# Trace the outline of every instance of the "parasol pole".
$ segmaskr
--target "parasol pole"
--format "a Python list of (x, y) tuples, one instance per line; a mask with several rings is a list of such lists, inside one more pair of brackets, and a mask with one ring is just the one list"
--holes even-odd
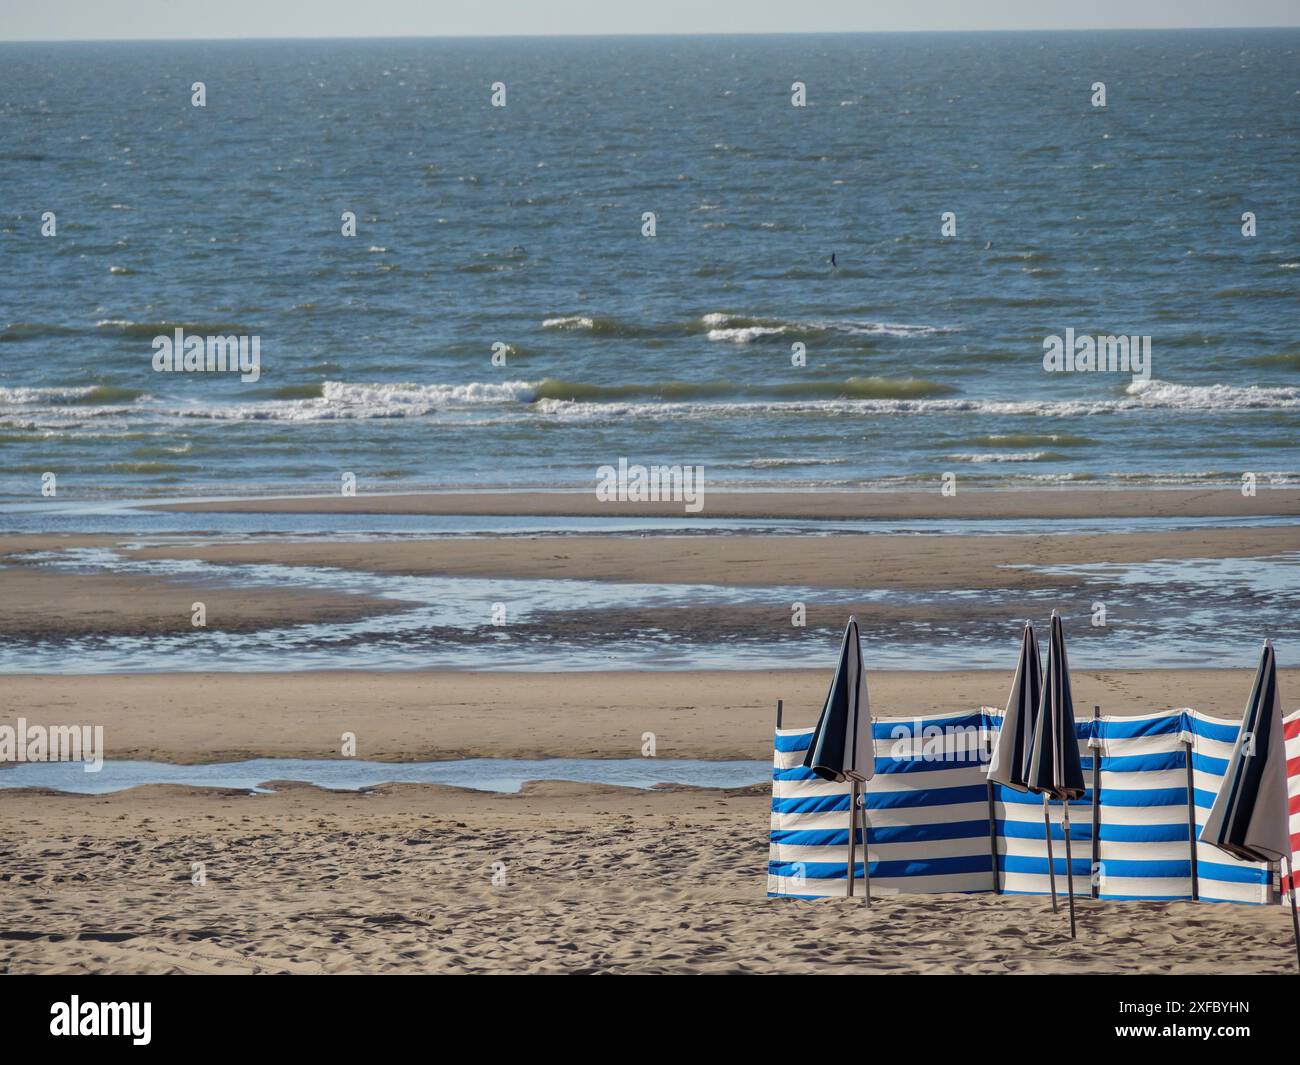
[(1063, 800), (1063, 819), (1067, 864), (1067, 884), (1070, 919), (1070, 934), (1072, 939), (1076, 937), (1075, 916), (1075, 906), (1073, 880), (1069, 812), (1070, 800), (1067, 795)]
[(857, 822), (856, 810), (858, 791), (858, 783), (855, 778), (851, 778), (851, 801), (849, 815), (849, 832), (846, 897), (852, 897), (855, 871)]
[(1296, 878), (1295, 867), (1291, 865), (1291, 857), (1289, 853), (1286, 858), (1287, 866), (1287, 879), (1291, 886), (1291, 927), (1296, 935), (1296, 965), (1300, 965), (1300, 914), (1296, 914)]
[(1093, 734), (1088, 741), (1092, 756), (1092, 798), (1091, 885), (1091, 895), (1095, 899), (1100, 898), (1100, 872), (1101, 868), (1100, 851), (1101, 785), (1101, 760), (1102, 756), (1101, 739), (1100, 706), (1095, 704)]
[(862, 803), (861, 814), (863, 832), (864, 898), (864, 906), (869, 908), (871, 904), (869, 857), (870, 829), (867, 816), (866, 795), (865, 787), (861, 794)]
[[(991, 780), (986, 780), (991, 866), (994, 893), (1001, 895), (1001, 888), (998, 865), (998, 851), (996, 818), (995, 783)], [(985, 714), (985, 737), (984, 752), (986, 756), (986, 771), (991, 768), (988, 763), (992, 756), (992, 742), (988, 735), (987, 716)]]
[(1199, 901), (1198, 840), (1198, 830), (1196, 820), (1195, 789), (1192, 739), (1188, 738), (1183, 741), (1185, 758), (1186, 778), (1185, 787), (1186, 795), (1191, 883), (1191, 897), (1193, 901)]

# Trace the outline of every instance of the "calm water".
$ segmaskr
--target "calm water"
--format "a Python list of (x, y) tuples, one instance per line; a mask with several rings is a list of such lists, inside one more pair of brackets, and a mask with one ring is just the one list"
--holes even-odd
[(393, 782), (442, 784), (484, 791), (514, 793), (530, 780), (559, 780), (642, 788), (671, 784), (716, 788), (736, 788), (764, 782), (772, 776), (770, 761), (711, 761), (644, 758), (624, 759), (476, 759), (415, 763), (392, 763), (339, 759), (323, 760), (266, 758), (233, 763), (186, 765), (144, 761), (105, 761), (98, 771), (88, 772), (82, 762), (24, 763), (0, 771), (0, 788), (36, 787), (81, 794), (104, 794), (146, 784), (169, 784), (260, 791), (271, 781), (303, 782), (334, 790), (355, 790)]
[[(1300, 31), (546, 40), (0, 45), (0, 495), (34, 498), (43, 471), (58, 472), (60, 499), (117, 498), (171, 492), (333, 491), (348, 470), (364, 491), (452, 485), (582, 486), (614, 460), (704, 463), (711, 483), (893, 484), (952, 471), (986, 480), (1216, 481), (1251, 470), (1276, 483), (1300, 477), (1300, 182)], [(1043, 373), (1042, 339), (1065, 331), (1152, 335), (1154, 381), (1138, 388), (1123, 375)], [(153, 372), (151, 339), (179, 324), (192, 332), (260, 335), (262, 378)], [(939, 239), (941, 212), (957, 213), (957, 238)], [(490, 107), (490, 83), (507, 82), (508, 107)], [(809, 106), (789, 105), (793, 80), (807, 82)], [(1257, 213), (1259, 237), (1240, 236), (1242, 211)], [(1107, 82), (1108, 108), (1089, 105), (1093, 81)], [(340, 236), (342, 211), (357, 212), (359, 235)], [(193, 81), (207, 83), (208, 107), (190, 107)], [(39, 235), (45, 210), (57, 213), (57, 237)], [(644, 211), (657, 213), (658, 236), (640, 236)], [(492, 343), (509, 344), (508, 365), (491, 365)], [(808, 366), (791, 367), (792, 343), (807, 345)]]

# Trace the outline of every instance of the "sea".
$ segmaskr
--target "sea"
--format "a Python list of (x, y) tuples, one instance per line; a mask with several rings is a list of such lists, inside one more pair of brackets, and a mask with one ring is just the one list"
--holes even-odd
[[(0, 499), (38, 501), (53, 472), (59, 501), (336, 491), (350, 473), (359, 493), (451, 488), (584, 488), (606, 463), (700, 464), (710, 486), (869, 489), (957, 482), (1005, 487), (1235, 484), (1249, 471), (1262, 486), (1296, 483), (1300, 462), (1300, 30), (0, 44)], [(1065, 335), (1149, 337), (1144, 373), (1045, 370), (1045, 343)], [(157, 337), (256, 337), (257, 374), (156, 370)]]

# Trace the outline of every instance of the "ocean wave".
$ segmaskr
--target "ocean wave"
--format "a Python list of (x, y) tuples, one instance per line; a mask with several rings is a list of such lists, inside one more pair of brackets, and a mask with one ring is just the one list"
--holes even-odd
[(749, 316), (720, 312), (702, 315), (699, 322), (709, 340), (739, 343), (750, 343), (765, 337), (794, 334), (811, 337), (831, 335), (908, 337), (932, 335), (950, 331), (942, 327), (885, 322), (833, 319), (787, 319)]
[(1070, 434), (1042, 434), (1008, 433), (977, 436), (965, 442), (971, 445), (986, 447), (1012, 447), (1023, 448), (1061, 446), (1096, 446), (1097, 441), (1089, 437)]
[(574, 402), (602, 400), (610, 401), (659, 398), (670, 400), (704, 399), (731, 396), (735, 397), (800, 398), (804, 397), (913, 398), (951, 394), (957, 390), (952, 386), (922, 378), (887, 378), (873, 377), (854, 377), (843, 381), (811, 381), (753, 385), (722, 381), (700, 382), (672, 381), (653, 383), (631, 383), (620, 385), (600, 385), (549, 378), (541, 381), (532, 389), (531, 402), (554, 400)]
[(548, 317), (541, 322), (544, 329), (578, 332), (596, 336), (628, 338), (678, 334), (684, 332), (680, 328), (653, 326), (626, 322), (614, 318), (580, 314), (571, 314)]
[[(952, 385), (924, 378), (871, 377), (783, 382), (685, 381), (603, 384), (553, 378), (462, 383), (352, 383), (334, 380), (285, 386), (252, 394), (247, 402), (178, 404), (134, 390), (108, 385), (69, 387), (0, 387), (0, 413), (8, 414), (6, 429), (16, 428), (12, 417), (57, 421), (114, 415), (192, 419), (289, 421), (421, 417), (458, 410), (477, 420), (490, 416), (515, 418), (539, 415), (574, 421), (623, 418), (700, 419), (759, 416), (818, 417), (885, 415), (962, 415), (1080, 417), (1152, 410), (1223, 412), (1273, 410), (1288, 411), (1300, 408), (1300, 387), (1185, 385), (1159, 380), (1131, 383), (1123, 394), (1086, 399), (1003, 399), (960, 396)], [(1058, 449), (1096, 444), (1091, 438), (1064, 433), (1010, 433), (969, 438), (970, 452), (958, 456), (965, 461), (1032, 461), (1019, 451), (1055, 456)]]
[(127, 319), (102, 319), (95, 322), (95, 328), (100, 331), (123, 336), (146, 338), (173, 334), (176, 329), (182, 329), (186, 334), (207, 335), (249, 335), (259, 332), (255, 328), (234, 323), (169, 321), (139, 322)]
[(417, 417), (431, 415), (451, 407), (530, 403), (533, 395), (533, 384), (522, 381), (491, 383), (476, 382), (460, 385), (404, 383), (382, 384), (357, 384), (327, 380), (319, 386), (319, 395), (293, 399), (265, 400), (242, 404), (172, 408), (161, 413), (181, 418), (223, 421), (312, 421)]
[(1266, 409), (1291, 409), (1300, 407), (1300, 388), (1288, 386), (1281, 387), (1214, 385), (1183, 385), (1156, 379), (1145, 381), (1134, 381), (1126, 388), (1126, 394), (1135, 398), (1139, 405), (1177, 409), (1202, 410)]
[(1282, 352), (1266, 355), (1247, 358), (1243, 360), (1243, 365), (1265, 368), (1284, 368), (1296, 370), (1300, 370), (1300, 351), (1294, 352)]
[(738, 463), (738, 467), (760, 469), (773, 468), (842, 465), (847, 464), (848, 459), (836, 458), (774, 458), (758, 458)]
[(147, 396), (143, 391), (105, 385), (73, 387), (0, 387), (0, 404), (25, 407), (54, 405), (101, 406), (129, 404)]
[(0, 342), (17, 342), (25, 340), (45, 337), (74, 335), (80, 331), (76, 328), (56, 325), (48, 323), (14, 322), (5, 325), (0, 331)]
[(794, 335), (807, 338), (825, 337), (834, 335), (864, 337), (882, 336), (911, 337), (951, 332), (945, 327), (878, 321), (839, 319), (787, 319), (776, 317), (760, 317), (728, 312), (710, 312), (689, 321), (662, 324), (634, 323), (610, 317), (579, 313), (549, 316), (542, 320), (543, 329), (578, 332), (594, 336), (619, 337), (681, 337), (703, 333), (709, 340), (748, 343), (767, 337)]
[(1003, 463), (1018, 462), (1063, 461), (1067, 459), (1065, 455), (1050, 451), (1038, 451), (1034, 452), (999, 452), (977, 453), (960, 453), (950, 454), (945, 456), (948, 460), (976, 463)]

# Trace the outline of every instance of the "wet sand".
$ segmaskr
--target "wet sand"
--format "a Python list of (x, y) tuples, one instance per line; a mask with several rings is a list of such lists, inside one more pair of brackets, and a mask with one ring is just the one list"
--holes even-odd
[[(357, 758), (385, 761), (416, 761), (478, 757), (541, 758), (639, 758), (643, 733), (654, 732), (659, 758), (770, 759), (776, 700), (784, 700), (787, 727), (815, 724), (830, 678), (824, 662), (818, 668), (772, 671), (521, 673), (324, 671), (262, 674), (199, 673), (92, 676), (13, 675), (4, 679), (8, 705), (32, 724), (103, 724), (107, 757), (190, 763), (265, 757), (338, 757), (343, 732), (357, 735)], [(1074, 702), (1081, 717), (1099, 703), (1104, 714), (1144, 714), (1186, 705), (1222, 717), (1239, 717), (1250, 691), (1251, 670), (1191, 670), (1073, 671)], [(925, 715), (1006, 703), (1011, 670), (930, 672), (870, 671), (872, 710), (878, 716)], [(1279, 670), (1287, 710), (1300, 703), (1300, 669)]]
[[(1300, 515), (1300, 489), (1261, 487), (1253, 497), (1244, 497), (1238, 487), (1220, 488), (1132, 490), (1076, 487), (1010, 491), (959, 488), (955, 495), (943, 496), (937, 479), (932, 489), (903, 492), (867, 491), (705, 491), (702, 509), (694, 516), (717, 518), (822, 518), (826, 519), (1196, 517)], [(601, 502), (593, 492), (454, 492), (342, 496), (306, 496), (195, 501), (149, 505), (154, 509), (200, 512), (251, 513), (299, 513), (515, 515), (542, 516), (686, 516), (683, 503)]]
[(850, 534), (831, 536), (541, 536), (352, 542), (260, 539), (237, 543), (153, 546), (124, 552), (125, 556), (146, 559), (197, 559), (210, 562), (312, 565), (385, 573), (529, 579), (564, 579), (711, 584), (758, 587), (787, 585), (837, 588), (942, 590), (1045, 587), (1061, 584), (1064, 579), (1021, 568), (1084, 563), (1137, 563), (1161, 559), (1261, 557), (1300, 549), (1300, 526), (1075, 535), (977, 536)]

